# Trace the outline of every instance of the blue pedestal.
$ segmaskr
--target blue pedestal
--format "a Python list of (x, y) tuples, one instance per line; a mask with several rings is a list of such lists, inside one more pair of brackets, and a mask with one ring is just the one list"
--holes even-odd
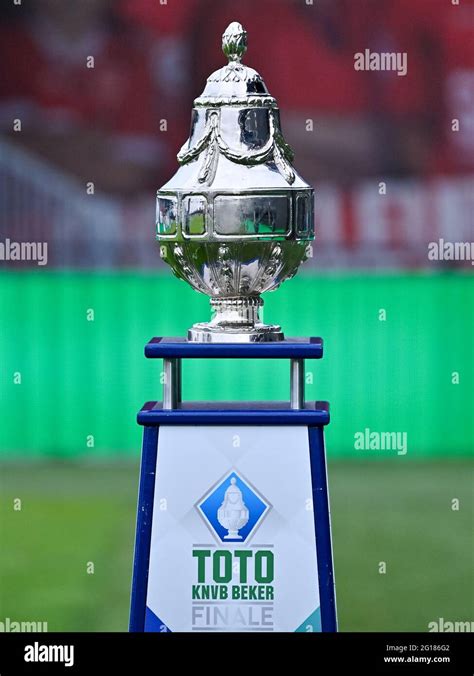
[(145, 631), (336, 631), (336, 613), (323, 426), (330, 422), (327, 402), (303, 402), (301, 396), (288, 402), (180, 402), (180, 360), (186, 358), (290, 358), (295, 379), (304, 377), (303, 360), (322, 358), (322, 339), (315, 338), (256, 344), (200, 344), (178, 339), (155, 338), (144, 348), (147, 358), (162, 358), (169, 378), (163, 402), (147, 402), (138, 414), (138, 421), (144, 428), (131, 608), (130, 631)]

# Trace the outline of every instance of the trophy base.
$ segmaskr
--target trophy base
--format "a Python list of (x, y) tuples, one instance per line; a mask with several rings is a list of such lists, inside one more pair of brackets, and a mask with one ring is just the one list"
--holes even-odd
[(284, 341), (284, 335), (280, 326), (259, 324), (246, 328), (241, 326), (235, 327), (226, 327), (213, 325), (205, 323), (200, 323), (195, 325), (188, 330), (188, 341), (192, 342), (209, 343), (255, 343)]
[[(323, 357), (322, 339), (314, 337), (289, 339), (280, 342), (203, 344), (180, 338), (155, 337), (145, 347), (146, 358), (163, 360), (163, 402), (148, 401), (138, 414), (138, 423), (144, 427), (130, 618), (130, 632), (191, 632), (202, 635), (219, 632), (267, 633), (276, 632), (337, 632), (324, 430), (329, 421), (328, 402), (304, 402), (305, 359), (317, 360)], [(182, 401), (181, 374), (182, 360), (231, 359), (242, 368), (244, 358), (257, 362), (284, 359), (290, 367), (290, 401)], [(168, 504), (179, 505), (179, 512), (171, 519), (159, 506), (163, 496), (167, 496)], [(307, 495), (314, 497), (304, 509), (300, 508)], [(240, 449), (231, 449), (233, 437), (239, 440)], [(254, 323), (248, 323), (242, 329), (251, 329)], [(211, 589), (215, 576), (219, 584)]]

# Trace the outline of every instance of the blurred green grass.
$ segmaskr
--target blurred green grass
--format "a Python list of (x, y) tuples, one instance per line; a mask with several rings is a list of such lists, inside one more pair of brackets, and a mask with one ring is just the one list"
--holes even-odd
[[(442, 617), (446, 620), (469, 621), (473, 619), (473, 548), (472, 544), (473, 486), (473, 465), (465, 461), (417, 462), (398, 459), (375, 462), (331, 462), (329, 469), (339, 621), (341, 631), (428, 631), (428, 623)], [(66, 463), (6, 464), (1, 465), (0, 535), (2, 543), (0, 562), (0, 620), (48, 621), (48, 631), (123, 631), (127, 629), (138, 473), (138, 463), (99, 465)], [(22, 499), (22, 511), (13, 511), (14, 498)], [(455, 497), (460, 500), (460, 511), (453, 511), (450, 504)], [(387, 574), (378, 574), (380, 561), (386, 562)], [(87, 574), (87, 562), (94, 563), (94, 574)]]

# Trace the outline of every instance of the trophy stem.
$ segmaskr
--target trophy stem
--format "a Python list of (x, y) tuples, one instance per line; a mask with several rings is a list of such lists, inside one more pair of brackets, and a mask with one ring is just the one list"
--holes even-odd
[(259, 310), (263, 305), (263, 300), (259, 295), (252, 297), (220, 298), (211, 298), (210, 302), (212, 313), (212, 319), (210, 324), (214, 326), (234, 328), (232, 327), (247, 327), (251, 328), (260, 322)]
[(244, 297), (210, 298), (212, 314), (211, 322), (195, 324), (188, 332), (188, 340), (195, 342), (268, 342), (279, 341), (284, 339), (280, 326), (263, 324), (260, 319), (259, 311), (263, 304), (263, 299), (259, 296)]

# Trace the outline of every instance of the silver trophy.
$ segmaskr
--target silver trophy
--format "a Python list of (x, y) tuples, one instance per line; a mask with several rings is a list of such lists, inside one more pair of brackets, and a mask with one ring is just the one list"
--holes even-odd
[(259, 74), (240, 62), (247, 46), (247, 33), (238, 22), (232, 22), (223, 35), (223, 50), (229, 63), (209, 76), (202, 95), (194, 101), (190, 137), (178, 154), (179, 170), (157, 193), (157, 235), (162, 259), (169, 264), (177, 277), (187, 282), (196, 290), (211, 297), (212, 321), (193, 325), (188, 332), (188, 340), (203, 342), (255, 342), (284, 340), (280, 326), (263, 324), (259, 316), (263, 292), (276, 289), (283, 281), (294, 276), (302, 262), (307, 259), (309, 243), (314, 237), (313, 226), (314, 192), (292, 167), (293, 152), (282, 136), (278, 106)]

